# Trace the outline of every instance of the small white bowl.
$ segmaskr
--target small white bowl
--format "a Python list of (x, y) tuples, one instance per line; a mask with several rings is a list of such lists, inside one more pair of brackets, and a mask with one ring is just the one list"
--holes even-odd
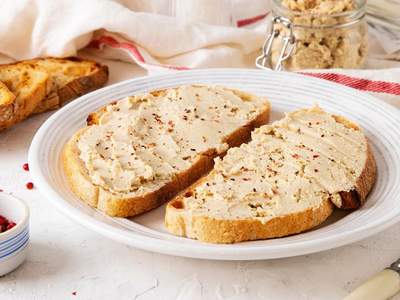
[(2, 233), (0, 233), (0, 276), (7, 274), (15, 269), (25, 260), (27, 253), (27, 246), (29, 242), (29, 208), (24, 202), (4, 192), (0, 192), (0, 215), (5, 217), (10, 221), (17, 223), (13, 228)]

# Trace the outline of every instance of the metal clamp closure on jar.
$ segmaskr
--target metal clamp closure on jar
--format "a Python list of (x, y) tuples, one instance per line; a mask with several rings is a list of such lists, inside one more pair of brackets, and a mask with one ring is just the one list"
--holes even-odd
[(272, 69), (268, 66), (271, 55), (272, 44), (275, 38), (276, 38), (281, 34), (280, 30), (276, 28), (276, 24), (281, 24), (289, 30), (289, 34), (282, 35), (283, 45), (277, 63), (274, 69), (278, 71), (282, 70), (282, 62), (286, 60), (291, 54), (294, 48), (295, 44), (295, 38), (293, 34), (293, 25), (289, 19), (279, 16), (275, 16), (272, 20), (272, 24), (270, 32), (265, 41), (262, 48), (262, 54), (256, 58), (256, 67), (263, 69)]

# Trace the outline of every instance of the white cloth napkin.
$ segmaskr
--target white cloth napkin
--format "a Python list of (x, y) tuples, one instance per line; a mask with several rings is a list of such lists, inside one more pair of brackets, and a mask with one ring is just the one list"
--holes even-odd
[[(270, 9), (269, 0), (251, 0), (251, 6), (247, 0), (58, 0), (0, 0), (0, 54), (14, 60), (26, 59), (42, 56), (65, 56), (76, 55), (79, 50), (84, 48), (93, 55), (105, 58), (118, 59), (137, 64), (150, 73), (209, 67), (254, 67), (254, 59), (258, 55), (265, 36)], [(314, 75), (364, 90), (379, 95), (386, 101), (400, 105), (400, 96), (392, 89), (386, 89), (400, 83), (400, 69), (392, 69), (400, 66), (400, 62), (395, 59), (387, 61), (387, 54), (379, 41), (371, 36), (371, 53), (366, 66), (371, 69), (388, 68), (384, 71), (360, 70), (339, 70), (313, 71), (318, 74), (327, 73), (332, 75)], [(345, 80), (337, 75), (331, 74), (343, 74), (355, 79)], [(377, 82), (389, 82), (389, 84), (376, 89)]]
[[(224, 1), (192, 0), (178, 1), (141, 1), (129, 0), (121, 1), (125, 6), (116, 1), (100, 0), (1, 0), (0, 5), (0, 52), (14, 59), (23, 59), (41, 56), (62, 56), (75, 55), (78, 50), (88, 45), (94, 35), (98, 36), (102, 32), (114, 33), (120, 38), (132, 42), (144, 58), (151, 64), (163, 64), (196, 67), (234, 66), (239, 67), (249, 66), (251, 59), (264, 40), (264, 30), (247, 29), (230, 26), (234, 22), (240, 22), (238, 11), (247, 0)], [(247, 5), (249, 9), (240, 14), (246, 16), (256, 8), (260, 10), (260, 14), (265, 14), (269, 8), (258, 5)], [(135, 12), (128, 7), (171, 14), (175, 16), (162, 15), (148, 12)], [(174, 4), (175, 9), (163, 7), (162, 3)], [(212, 25), (200, 22), (203, 19), (209, 23), (215, 23), (220, 25)], [(266, 1), (251, 0), (255, 3), (261, 3)]]

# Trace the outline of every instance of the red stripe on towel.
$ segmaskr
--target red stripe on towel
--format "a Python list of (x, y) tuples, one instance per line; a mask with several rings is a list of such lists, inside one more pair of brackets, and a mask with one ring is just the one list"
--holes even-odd
[[(380, 81), (376, 81), (360, 78), (353, 77), (346, 75), (335, 73), (322, 73), (300, 72), (300, 74), (327, 80), (360, 90), (370, 92), (391, 94), (396, 95), (400, 95), (400, 83)], [(101, 46), (106, 45), (112, 48), (118, 49), (122, 49), (129, 52), (138, 63), (158, 67), (176, 70), (189, 70), (189, 67), (158, 64), (147, 63), (137, 47), (134, 43), (124, 42), (119, 42), (113, 37), (104, 35), (92, 41), (88, 46), (99, 49)], [(238, 21), (238, 27), (248, 25), (251, 20), (254, 22), (261, 19), (269, 13), (252, 18)]]
[(245, 19), (238, 20), (237, 23), (237, 27), (241, 27), (249, 25), (257, 22), (265, 18), (269, 13), (268, 11), (267, 13), (266, 13), (249, 18)]
[(341, 74), (333, 73), (312, 73), (304, 72), (306, 73), (301, 72), (301, 74), (318, 78), (323, 79), (334, 82), (353, 88), (369, 92), (383, 93), (396, 95), (400, 95), (400, 84), (394, 82), (376, 81), (360, 78), (353, 77)]
[(128, 51), (134, 58), (139, 63), (145, 64), (153, 66), (171, 69), (178, 70), (189, 70), (190, 68), (182, 66), (177, 66), (161, 64), (154, 64), (146, 62), (139, 50), (134, 43), (124, 42), (119, 42), (114, 38), (110, 36), (106, 36), (104, 35), (90, 42), (89, 47), (91, 47), (99, 49), (102, 45), (106, 45), (112, 48), (117, 49), (122, 49)]

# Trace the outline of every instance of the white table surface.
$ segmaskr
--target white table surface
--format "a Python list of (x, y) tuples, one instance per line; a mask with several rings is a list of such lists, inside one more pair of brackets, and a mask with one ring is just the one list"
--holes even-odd
[[(175, 257), (152, 253), (119, 244), (95, 233), (73, 222), (58, 211), (36, 189), (27, 190), (24, 185), (30, 180), (29, 173), (22, 169), (22, 165), (26, 162), (29, 146), (35, 132), (51, 113), (46, 113), (32, 118), (6, 132), (0, 134), (0, 188), (26, 201), (31, 210), (31, 242), (27, 260), (20, 268), (0, 279), (0, 299), (14, 300), (29, 299), (178, 299), (227, 299), (231, 300), (244, 299), (340, 299), (370, 276), (379, 271), (400, 256), (400, 226), (396, 225), (383, 232), (365, 240), (351, 245), (320, 253), (292, 258), (263, 261), (238, 262), (201, 260)], [(125, 79), (145, 74), (137, 68), (125, 63), (107, 62), (111, 68), (110, 84)], [(399, 300), (400, 296), (393, 298)]]

